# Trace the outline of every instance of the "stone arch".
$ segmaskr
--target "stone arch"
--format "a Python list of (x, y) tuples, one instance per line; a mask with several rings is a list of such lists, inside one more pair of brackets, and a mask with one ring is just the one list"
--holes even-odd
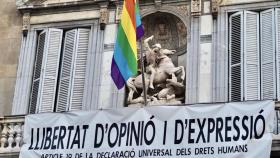
[[(171, 57), (174, 63), (174, 64), (178, 66), (178, 65), (185, 66), (186, 60), (184, 55), (187, 51), (187, 37), (188, 39), (190, 29), (189, 28), (189, 15), (187, 7), (182, 8), (181, 6), (179, 7), (170, 6), (166, 7), (162, 6), (161, 8), (157, 8), (153, 6), (153, 7), (146, 8), (142, 8), (141, 12), (142, 16), (142, 22), (145, 23), (149, 23), (145, 25), (147, 26), (145, 33), (145, 37), (147, 37), (151, 35), (155, 35), (155, 39), (153, 44), (158, 43), (160, 43), (163, 47), (164, 48), (172, 49), (176, 49), (177, 53)], [(166, 38), (164, 37), (160, 40), (159, 41), (157, 37), (158, 31), (156, 28), (159, 29), (155, 23), (159, 23), (160, 22), (155, 22), (159, 20), (157, 19), (164, 19), (158, 21), (167, 21), (169, 22), (165, 22), (167, 27), (166, 26), (166, 30), (171, 29), (165, 33), (167, 33)], [(179, 30), (179, 26), (185, 27), (183, 32), (185, 33), (182, 37)], [(185, 12), (181, 11), (185, 8)], [(169, 27), (172, 25), (174, 27)], [(158, 18), (155, 17), (160, 17)], [(165, 38), (166, 40), (163, 39)]]
[(185, 27), (189, 28), (190, 23), (189, 22), (189, 15), (190, 15), (189, 11), (188, 6), (179, 7), (171, 6), (163, 6), (159, 8), (154, 7), (144, 8), (141, 10), (141, 14), (142, 18), (143, 18), (151, 14), (158, 12), (167, 13), (172, 14), (178, 18), (184, 23)]

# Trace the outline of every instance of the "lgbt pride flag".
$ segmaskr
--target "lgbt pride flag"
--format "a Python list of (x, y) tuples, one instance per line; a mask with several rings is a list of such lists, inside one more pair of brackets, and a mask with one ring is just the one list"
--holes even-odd
[(141, 21), (138, 4), (136, 0), (124, 0), (123, 8), (122, 13), (120, 24), (118, 29), (117, 38), (115, 45), (111, 68), (111, 76), (118, 89), (120, 89), (124, 86), (126, 81), (132, 76), (137, 74), (137, 49), (136, 40), (140, 39), (144, 35), (144, 31), (142, 26)]

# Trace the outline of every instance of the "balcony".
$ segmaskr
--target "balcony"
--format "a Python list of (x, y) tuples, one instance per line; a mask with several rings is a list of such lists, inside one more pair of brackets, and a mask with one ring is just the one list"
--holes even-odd
[[(26, 117), (21, 115), (22, 116), (10, 116), (0, 117), (0, 157), (3, 158), (7, 157), (8, 158), (17, 158), (19, 154), (21, 146), (22, 146), (23, 142), (24, 119)], [(279, 153), (280, 149), (280, 107), (276, 107), (276, 114), (277, 120), (275, 121), (276, 125), (274, 129), (273, 139), (272, 150), (272, 155), (277, 154)]]
[(20, 149), (23, 143), (23, 134), (24, 120), (24, 116), (7, 116), (3, 117), (0, 117), (0, 157), (10, 157), (8, 158), (14, 157), (18, 157)]

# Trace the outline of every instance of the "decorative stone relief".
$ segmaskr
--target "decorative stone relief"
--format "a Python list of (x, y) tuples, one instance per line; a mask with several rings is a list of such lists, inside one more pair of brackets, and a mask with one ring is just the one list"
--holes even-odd
[(162, 4), (162, 1), (160, 0), (154, 0), (155, 6), (156, 8), (160, 8)]
[(101, 30), (104, 30), (106, 25), (108, 22), (108, 13), (109, 15), (108, 9), (108, 5), (106, 4), (104, 4), (100, 6), (100, 26)]
[(16, 0), (16, 6), (21, 6), (25, 4), (28, 0)]
[(177, 7), (178, 11), (179, 11), (185, 15), (185, 16), (189, 16), (189, 6), (187, 5), (180, 5), (178, 6)]
[(216, 17), (218, 13), (219, 6), (222, 2), (222, 0), (212, 0), (212, 10), (211, 8), (213, 16)]
[(27, 6), (31, 6), (32, 7), (34, 5), (40, 5), (48, 0), (17, 0), (16, 3), (17, 7)]
[(23, 18), (22, 31), (25, 36), (27, 35), (28, 31), (30, 28), (30, 13), (28, 12), (29, 13), (24, 13), (23, 16)]
[(179, 42), (178, 45), (179, 43), (179, 48), (182, 47), (186, 46), (187, 44), (187, 29), (182, 21), (177, 21), (176, 24), (178, 35)]
[[(18, 9), (30, 9), (40, 7), (46, 8), (51, 7), (64, 7), (68, 5), (75, 5), (79, 6), (81, 4), (85, 5), (86, 4), (96, 4), (100, 2), (96, 0), (17, 0), (16, 3)], [(104, 1), (99, 1), (102, 2), (106, 2)], [(110, 1), (105, 1), (108, 2)]]
[(201, 0), (192, 0), (191, 3), (191, 12), (192, 16), (197, 16), (201, 15)]

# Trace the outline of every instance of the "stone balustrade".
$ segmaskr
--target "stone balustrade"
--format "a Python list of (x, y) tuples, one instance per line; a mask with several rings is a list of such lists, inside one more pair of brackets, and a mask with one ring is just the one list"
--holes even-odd
[(0, 155), (5, 154), (5, 153), (8, 154), (16, 153), (18, 154), (23, 143), (23, 134), (24, 120), (24, 116), (9, 116), (5, 117), (0, 117)]

